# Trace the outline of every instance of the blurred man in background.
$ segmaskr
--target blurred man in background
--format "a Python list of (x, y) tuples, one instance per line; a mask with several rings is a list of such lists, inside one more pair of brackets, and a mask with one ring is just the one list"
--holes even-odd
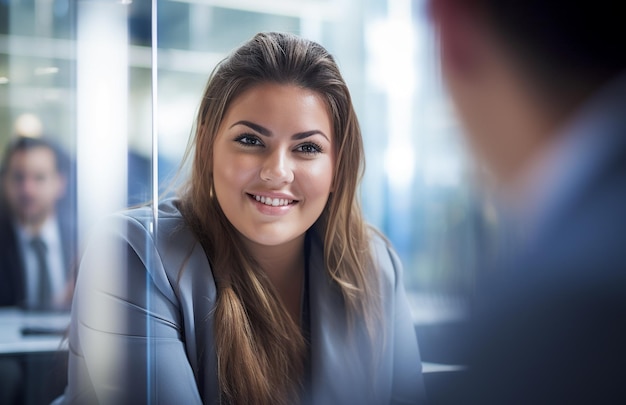
[(0, 306), (20, 306), (27, 309), (44, 310), (66, 308), (70, 301), (72, 280), (70, 269), (74, 254), (73, 223), (64, 215), (59, 215), (58, 203), (66, 193), (67, 177), (64, 157), (56, 145), (42, 138), (17, 137), (7, 148), (0, 166), (1, 192), (0, 197)]
[(451, 400), (460, 403), (501, 404), (586, 403), (626, 403), (626, 385), (623, 380), (626, 359), (626, 135), (626, 30), (619, 2), (600, 0), (595, 1), (429, 0), (431, 17), (438, 37), (443, 74), (463, 126), (480, 164), (484, 164), (496, 180), (501, 232), (499, 251), (482, 269), (489, 277), (478, 281), (471, 332), (467, 342), (468, 377), (462, 387), (450, 387)]

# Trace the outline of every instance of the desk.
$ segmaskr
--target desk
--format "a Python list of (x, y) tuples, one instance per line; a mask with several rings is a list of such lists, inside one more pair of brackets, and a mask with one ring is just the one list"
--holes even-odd
[[(32, 353), (54, 352), (60, 350), (67, 350), (67, 342), (63, 338), (62, 333), (69, 327), (70, 315), (68, 312), (40, 312), (26, 311), (14, 308), (0, 309), (0, 355), (5, 354)], [(29, 330), (34, 333), (23, 333)], [(57, 333), (44, 333), (48, 331)]]
[(457, 365), (443, 364), (427, 362), (422, 362), (422, 373), (431, 373), (454, 372), (458, 372), (463, 371), (467, 368), (462, 365)]
[[(70, 313), (46, 313), (26, 311), (12, 308), (8, 309), (0, 309), (0, 354), (25, 353), (50, 352), (60, 350), (67, 350), (67, 342), (61, 335), (53, 334), (34, 334), (24, 335), (22, 331), (29, 328), (34, 328), (42, 330), (49, 329), (53, 331), (63, 331), (69, 326), (70, 318)], [(423, 362), (423, 373), (463, 371), (464, 366), (452, 365)]]
[[(61, 332), (66, 330), (70, 321), (70, 313), (46, 313), (26, 311), (11, 308), (9, 309), (0, 309), (0, 362), (3, 357), (20, 359), (20, 364), (24, 364), (24, 386), (22, 395), (26, 404), (41, 404), (48, 403), (61, 393), (66, 383), (66, 369), (58, 365), (59, 358), (53, 356), (60, 350), (67, 350), (67, 341), (59, 334), (24, 334), (23, 330), (30, 328), (41, 331), (47, 330)], [(436, 397), (437, 390), (445, 392), (451, 379), (458, 379), (464, 367), (456, 365), (422, 362), (425, 383), (430, 394)]]
[[(48, 404), (62, 392), (67, 382), (67, 341), (62, 337), (70, 322), (70, 312), (44, 312), (26, 311), (15, 308), (0, 308), (0, 376), (0, 404), (8, 400), (29, 405), (37, 405)], [(23, 333), (28, 330), (32, 333)]]

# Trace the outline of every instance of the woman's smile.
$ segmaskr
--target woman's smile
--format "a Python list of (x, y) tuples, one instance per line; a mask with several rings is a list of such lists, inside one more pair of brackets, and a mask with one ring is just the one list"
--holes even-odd
[(283, 215), (288, 213), (299, 201), (289, 197), (254, 194), (246, 193), (247, 197), (251, 200), (252, 204), (263, 214), (268, 215)]

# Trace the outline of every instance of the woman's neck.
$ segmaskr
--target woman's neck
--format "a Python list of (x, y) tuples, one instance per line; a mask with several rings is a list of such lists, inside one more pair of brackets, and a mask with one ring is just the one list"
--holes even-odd
[(249, 240), (245, 240), (246, 247), (249, 252), (259, 264), (278, 293), (283, 303), (295, 322), (299, 323), (300, 317), (300, 308), (305, 265), (305, 235), (278, 246), (267, 246), (257, 244)]

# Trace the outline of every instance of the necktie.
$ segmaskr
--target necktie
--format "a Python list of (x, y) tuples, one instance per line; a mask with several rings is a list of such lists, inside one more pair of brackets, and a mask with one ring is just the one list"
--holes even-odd
[(51, 293), (49, 273), (47, 259), (47, 247), (45, 243), (41, 238), (37, 236), (30, 241), (37, 260), (38, 273), (37, 292), (35, 308), (40, 309), (48, 309), (51, 305)]

